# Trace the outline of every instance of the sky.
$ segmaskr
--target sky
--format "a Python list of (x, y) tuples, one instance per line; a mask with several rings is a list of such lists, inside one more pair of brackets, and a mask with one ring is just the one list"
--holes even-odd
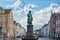
[(60, 12), (60, 0), (0, 0), (0, 7), (3, 7), (4, 9), (8, 9), (12, 8), (12, 11), (14, 19), (16, 22), (21, 24), (21, 26), (25, 28), (26, 29), (27, 29), (26, 25), (27, 27), (27, 15), (29, 10), (33, 11), (32, 12), (33, 20), (33, 22), (32, 22), (34, 26), (34, 30), (37, 29), (41, 28), (43, 25), (48, 23), (50, 19), (51, 13), (52, 11), (52, 13), (56, 12)]

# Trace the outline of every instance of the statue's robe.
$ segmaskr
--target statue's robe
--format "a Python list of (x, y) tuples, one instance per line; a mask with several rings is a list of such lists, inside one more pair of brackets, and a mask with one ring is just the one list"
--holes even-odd
[(28, 16), (28, 23), (32, 23), (33, 18), (31, 13), (30, 13), (26, 16)]

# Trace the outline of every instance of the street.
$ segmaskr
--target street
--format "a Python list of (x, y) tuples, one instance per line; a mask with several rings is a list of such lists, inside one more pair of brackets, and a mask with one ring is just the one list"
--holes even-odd
[(40, 38), (37, 40), (52, 40), (54, 39), (44, 38)]
[[(38, 38), (38, 40), (52, 40), (54, 39), (44, 38)], [(20, 37), (18, 40), (22, 40)]]
[[(55, 40), (55, 39), (43, 38), (38, 38), (38, 40)], [(17, 40), (22, 40), (22, 38), (16, 38), (18, 39), (14, 39)], [(6, 38), (6, 40), (10, 40), (12, 39)], [(0, 38), (0, 40), (5, 40), (2, 38)]]

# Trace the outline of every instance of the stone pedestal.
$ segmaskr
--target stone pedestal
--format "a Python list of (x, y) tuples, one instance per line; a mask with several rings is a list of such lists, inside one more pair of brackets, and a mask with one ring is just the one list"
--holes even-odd
[(33, 25), (32, 24), (28, 24), (27, 27), (27, 31), (26, 36), (21, 39), (24, 40), (38, 40), (38, 38), (35, 38), (33, 35)]
[(38, 40), (38, 38), (32, 37), (26, 37), (28, 36), (24, 37), (23, 36), (22, 40)]
[(26, 35), (30, 37), (34, 36), (33, 35), (33, 26), (34, 25), (30, 24), (28, 25), (27, 26), (27, 34)]

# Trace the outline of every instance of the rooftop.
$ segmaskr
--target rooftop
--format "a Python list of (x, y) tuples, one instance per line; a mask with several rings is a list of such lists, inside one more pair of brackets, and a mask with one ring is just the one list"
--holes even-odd
[(0, 13), (8, 13), (13, 9), (3, 9), (1, 6), (0, 8)]

